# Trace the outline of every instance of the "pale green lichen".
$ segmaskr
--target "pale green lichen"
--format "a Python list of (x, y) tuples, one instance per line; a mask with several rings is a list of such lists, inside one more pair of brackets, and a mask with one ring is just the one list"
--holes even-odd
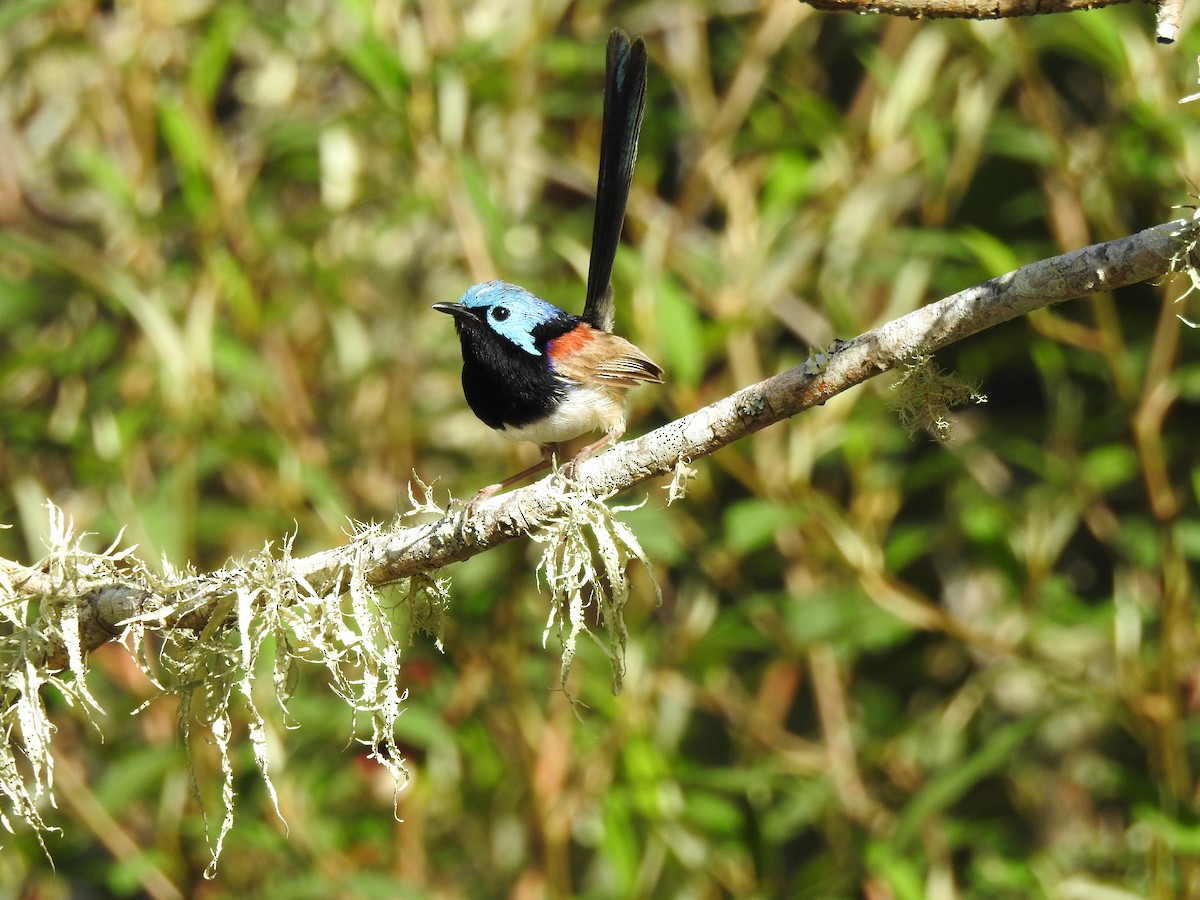
[[(1200, 228), (1200, 207), (1194, 206), (1178, 207), (1191, 210), (1191, 222), (1174, 235), (1181, 238), (1180, 246), (1172, 257), (1170, 271), (1183, 273), (1189, 278), (1189, 287), (1175, 299), (1175, 303), (1181, 303), (1192, 294), (1200, 292), (1200, 274), (1193, 262), (1197, 251), (1198, 235)], [(1200, 327), (1200, 323), (1189, 319), (1180, 314), (1178, 318), (1187, 326), (1194, 329)]]
[[(292, 536), (226, 569), (204, 575), (163, 561), (157, 573), (135, 558), (132, 548), (90, 553), (61, 512), (51, 504), (48, 555), (28, 570), (53, 587), (39, 594), (0, 569), (0, 679), (5, 701), (0, 717), (5, 737), (0, 746), (0, 824), (11, 832), (20, 819), (40, 837), (52, 829), (39, 812), (39, 804), (54, 804), (53, 725), (47, 715), (41, 691), (50, 686), (95, 722), (104, 712), (85, 684), (87, 657), (81, 648), (82, 614), (94, 615), (86, 599), (89, 589), (103, 584), (126, 584), (141, 593), (141, 611), (122, 624), (120, 640), (160, 693), (179, 697), (179, 733), (188, 752), (193, 793), (204, 822), (212, 858), (205, 875), (212, 877), (235, 818), (235, 720), (244, 723), (255, 765), (280, 818), (284, 817), (270, 773), (270, 729), (255, 687), (269, 668), (271, 692), (287, 727), (298, 727), (287, 711), (302, 663), (324, 667), (333, 690), (352, 708), (353, 734), (393, 777), (397, 794), (409, 780), (394, 733), (408, 693), (401, 686), (401, 654), (418, 631), (432, 636), (440, 649), (449, 603), (449, 580), (421, 574), (381, 589), (367, 578), (367, 550), (387, 533), (383, 526), (355, 524), (344, 569), (319, 589), (295, 570)], [(556, 630), (563, 644), (561, 679), (565, 690), (579, 635), (591, 636), (611, 661), (614, 691), (620, 691), (627, 637), (623, 613), (631, 589), (626, 567), (637, 559), (653, 577), (650, 563), (632, 531), (616, 517), (629, 507), (609, 507), (559, 474), (564, 513), (541, 527), (535, 538), (545, 546), (539, 570), (551, 592), (551, 610), (543, 640)], [(215, 749), (220, 780), (220, 823), (210, 825), (193, 750)], [(444, 515), (429, 486), (421, 484), (408, 514)], [(589, 631), (584, 612), (595, 602), (603, 633)], [(676, 494), (693, 473), (681, 460), (676, 472)], [(54, 670), (48, 661), (55, 653), (65, 664)]]
[(676, 461), (670, 482), (664, 488), (668, 493), (667, 502), (668, 506), (681, 499), (685, 496), (688, 483), (698, 475), (697, 470), (690, 465), (688, 460), (681, 456)]
[[(630, 594), (630, 583), (627, 571), (629, 563), (636, 560), (645, 567), (660, 603), (662, 598), (650, 562), (632, 530), (618, 519), (616, 515), (637, 507), (610, 506), (557, 472), (553, 477), (563, 502), (563, 514), (541, 527), (532, 537), (544, 546), (538, 569), (551, 593), (551, 608), (543, 635), (544, 647), (552, 632), (557, 634), (563, 648), (560, 669), (560, 685), (565, 692), (578, 638), (582, 635), (589, 636), (610, 660), (613, 694), (620, 694), (624, 670), (624, 659), (627, 636), (624, 620), (624, 608)], [(587, 625), (585, 612), (593, 603), (596, 607), (603, 634), (594, 633)]]
[(906, 360), (903, 371), (891, 387), (896, 394), (894, 404), (902, 424), (911, 437), (923, 429), (939, 442), (950, 441), (951, 435), (950, 410), (969, 402), (985, 403), (987, 399), (976, 386), (965, 382), (953, 373), (943, 372), (928, 354), (917, 354)]
[[(51, 743), (55, 728), (48, 715), (41, 691), (53, 687), (70, 707), (78, 707), (93, 724), (104, 711), (86, 685), (86, 662), (80, 649), (81, 586), (113, 578), (118, 568), (137, 577), (143, 570), (131, 555), (132, 549), (117, 551), (115, 545), (98, 554), (82, 550), (83, 535), (74, 535), (71, 524), (59, 509), (50, 504), (46, 557), (29, 569), (60, 589), (46, 596), (36, 596), (24, 591), (6, 574), (0, 576), (0, 685), (4, 701), (0, 706), (0, 794), (7, 809), (0, 808), (0, 826), (13, 833), (13, 818), (23, 820), (42, 842), (43, 833), (59, 830), (48, 825), (38, 810), (43, 799), (54, 807), (54, 760)], [(66, 668), (51, 669), (47, 661), (52, 647), (67, 647)]]
[[(38, 812), (43, 799), (53, 805), (52, 727), (40, 691), (50, 685), (93, 718), (104, 713), (85, 685), (86, 658), (80, 648), (80, 616), (87, 585), (115, 581), (138, 585), (157, 597), (168, 597), (125, 623), (122, 641), (159, 691), (180, 697), (180, 733), (191, 757), (192, 728), (199, 725), (219, 758), (221, 820), (210, 830), (195, 765), (190, 763), (193, 791), (204, 819), (212, 856), (206, 875), (212, 877), (234, 819), (233, 710), (240, 708), (257, 768), (280, 818), (279, 799), (270, 776), (269, 729), (253, 687), (263, 665), (270, 665), (273, 695), (290, 727), (296, 727), (287, 710), (301, 662), (325, 666), (332, 688), (352, 709), (354, 734), (393, 777), (397, 794), (409, 780), (393, 730), (406, 698), (400, 677), (401, 651), (417, 631), (432, 634), (439, 645), (448, 603), (448, 581), (421, 575), (381, 590), (365, 579), (361, 554), (352, 554), (345, 572), (321, 592), (293, 572), (292, 537), (276, 549), (270, 545), (235, 567), (204, 575), (163, 562), (161, 573), (153, 573), (127, 550), (87, 553), (60, 511), (51, 505), (48, 556), (31, 569), (46, 573), (58, 588), (47, 595), (37, 595), (0, 576), (0, 678), (6, 701), (0, 715), (5, 734), (0, 752), (0, 824), (12, 832), (12, 818), (23, 820), (39, 836), (51, 829)], [(45, 662), (54, 646), (67, 648), (65, 669), (53, 672)], [(351, 546), (361, 548), (384, 529), (363, 526), (352, 537)], [(180, 626), (189, 612), (201, 614), (204, 622)], [(148, 627), (159, 637), (153, 644), (143, 638)], [(266, 648), (274, 648), (268, 661), (261, 658)]]

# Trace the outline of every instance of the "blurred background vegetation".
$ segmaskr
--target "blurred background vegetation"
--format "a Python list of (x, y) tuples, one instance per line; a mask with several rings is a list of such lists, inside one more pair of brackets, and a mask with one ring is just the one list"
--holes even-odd
[[(465, 408), (452, 323), (429, 308), (482, 278), (506, 277), (572, 310), (582, 304), (598, 143), (604, 39), (613, 25), (647, 37), (652, 69), (637, 177), (616, 275), (620, 329), (668, 369), (668, 386), (635, 392), (631, 432), (644, 431), (926, 302), (1030, 261), (1172, 219), (1200, 174), (1200, 106), (1176, 102), (1196, 88), (1200, 32), (1188, 17), (1180, 44), (1157, 47), (1148, 4), (1006, 23), (918, 22), (817, 13), (797, 2), (483, 3), (223, 0), (9, 0), (0, 7), (0, 516), (0, 556), (39, 559), (50, 497), (103, 547), (121, 531), (143, 558), (213, 568), (298, 530), (297, 554), (344, 543), (348, 519), (387, 521), (402, 507), (412, 473), (461, 498), (533, 459), (490, 433)], [(26, 831), (5, 838), (0, 891), (41, 897), (106, 895), (848, 897), (1176, 897), (1200, 891), (1200, 663), (1193, 582), (1200, 553), (1200, 358), (1178, 279), (1078, 301), (989, 331), (939, 356), (991, 399), (961, 412), (949, 446), (903, 433), (884, 377), (703, 461), (687, 499), (668, 508), (659, 484), (629, 518), (657, 566), (664, 604), (637, 573), (624, 694), (611, 697), (606, 659), (584, 646), (571, 677), (581, 719), (557, 690), (558, 648), (539, 646), (547, 609), (523, 542), (456, 566), (444, 654), (424, 639), (405, 649), (408, 707), (399, 724), (412, 778), (393, 821), (391, 780), (351, 741), (350, 713), (312, 671), (271, 733), (283, 826), (245, 754), (236, 822), (214, 883), (200, 880), (209, 852), (168, 700), (127, 716), (154, 692), (118, 646), (93, 655), (92, 688), (110, 713), (94, 727), (58, 702), (55, 870)], [(216, 816), (214, 755), (193, 735), (204, 806)]]

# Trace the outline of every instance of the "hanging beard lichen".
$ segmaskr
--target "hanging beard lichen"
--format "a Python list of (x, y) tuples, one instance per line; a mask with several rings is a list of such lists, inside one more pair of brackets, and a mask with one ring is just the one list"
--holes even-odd
[[(324, 666), (333, 689), (353, 710), (355, 736), (393, 777), (397, 793), (409, 780), (393, 730), (407, 695), (400, 682), (401, 650), (418, 630), (435, 635), (438, 645), (448, 599), (448, 582), (418, 575), (381, 590), (367, 581), (359, 553), (324, 588), (316, 588), (294, 571), (291, 537), (228, 569), (205, 575), (164, 562), (156, 573), (127, 550), (86, 551), (61, 511), (51, 504), (48, 555), (26, 571), (38, 577), (39, 589), (31, 588), (32, 579), (0, 574), (0, 681), (5, 701), (0, 717), (5, 733), (0, 752), (0, 826), (13, 832), (12, 818), (23, 820), (39, 837), (52, 829), (39, 814), (39, 802), (53, 802), (52, 725), (41, 693), (53, 686), (71, 707), (78, 705), (94, 723), (105, 713), (86, 687), (87, 658), (80, 635), (108, 594), (125, 599), (123, 614), (105, 614), (105, 621), (119, 622), (119, 631), (103, 637), (119, 639), (159, 692), (180, 697), (179, 725), (212, 854), (205, 876), (212, 877), (234, 819), (236, 720), (242, 719), (255, 764), (279, 815), (278, 798), (269, 774), (269, 723), (259, 709), (265, 691), (253, 689), (260, 669), (270, 666), (273, 693), (286, 722), (294, 724), (287, 709), (302, 662)], [(192, 754), (191, 735), (197, 724), (216, 751), (221, 774), (219, 827), (210, 832)], [(381, 526), (358, 526), (350, 546), (360, 548), (383, 531)]]
[[(565, 510), (561, 516), (546, 524), (532, 538), (545, 546), (538, 567), (551, 593), (551, 609), (543, 635), (543, 647), (552, 632), (556, 632), (563, 646), (559, 683), (565, 692), (578, 637), (584, 633), (593, 640), (611, 661), (613, 694), (620, 694), (624, 670), (624, 657), (627, 638), (623, 612), (630, 593), (630, 584), (626, 569), (632, 559), (641, 562), (649, 575), (659, 602), (661, 594), (650, 563), (632, 530), (618, 520), (617, 514), (636, 508), (628, 506), (609, 507), (602, 501), (556, 473)], [(586, 623), (585, 612), (595, 602), (603, 634), (594, 633)]]

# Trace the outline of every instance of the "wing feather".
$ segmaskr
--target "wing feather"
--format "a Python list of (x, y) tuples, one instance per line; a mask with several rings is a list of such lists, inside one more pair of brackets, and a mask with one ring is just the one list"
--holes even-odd
[(645, 355), (642, 351), (629, 341), (612, 333), (590, 329), (592, 338), (583, 344), (575, 346), (569, 354), (556, 355), (551, 350), (551, 357), (556, 374), (581, 382), (599, 381), (617, 387), (631, 388), (640, 383), (662, 383), (662, 369)]

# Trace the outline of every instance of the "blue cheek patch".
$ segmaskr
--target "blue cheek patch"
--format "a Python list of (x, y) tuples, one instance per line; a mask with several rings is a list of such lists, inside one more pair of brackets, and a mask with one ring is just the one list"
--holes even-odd
[[(468, 308), (485, 310), (487, 325), (496, 333), (531, 355), (542, 356), (534, 341), (533, 332), (538, 326), (565, 316), (564, 312), (520, 287), (501, 281), (492, 281), (474, 285), (467, 290), (459, 301), (461, 305)], [(495, 307), (505, 307), (509, 312), (509, 317), (499, 322), (492, 316)]]
[(535, 347), (532, 335), (529, 330), (521, 330), (505, 326), (513, 326), (515, 322), (515, 316), (502, 323), (493, 324), (496, 331), (514, 343), (519, 347), (534, 356), (542, 356), (541, 352)]

